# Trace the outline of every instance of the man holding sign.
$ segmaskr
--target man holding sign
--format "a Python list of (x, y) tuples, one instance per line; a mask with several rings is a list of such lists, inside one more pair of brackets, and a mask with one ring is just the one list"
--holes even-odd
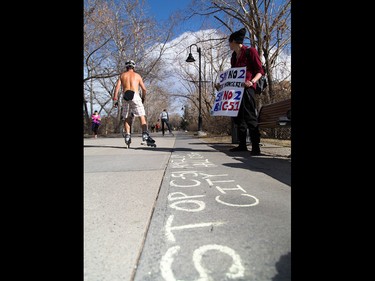
[[(231, 149), (230, 151), (247, 151), (246, 139), (247, 135), (247, 129), (249, 129), (249, 134), (252, 147), (251, 155), (260, 155), (260, 135), (257, 118), (257, 113), (255, 97), (255, 91), (256, 83), (264, 73), (259, 55), (257, 51), (254, 47), (248, 47), (243, 45), (244, 38), (247, 30), (243, 28), (231, 34), (229, 38), (229, 47), (233, 52), (231, 58), (231, 68), (246, 67), (243, 93), (242, 100), (240, 104), (237, 116), (233, 117), (235, 123), (238, 127), (239, 146)], [(250, 54), (247, 58), (246, 54), (246, 49), (249, 48)]]

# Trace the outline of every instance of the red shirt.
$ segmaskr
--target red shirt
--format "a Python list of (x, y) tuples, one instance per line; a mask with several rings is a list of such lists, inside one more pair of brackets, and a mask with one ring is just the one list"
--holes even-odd
[[(262, 65), (259, 55), (257, 51), (254, 47), (248, 47), (244, 45), (242, 45), (240, 55), (237, 61), (237, 56), (236, 52), (232, 52), (231, 63), (231, 67), (241, 67), (246, 66), (247, 68), (245, 81), (251, 80), (257, 73), (261, 73), (263, 75), (265, 74)], [(245, 50), (248, 48), (250, 49), (249, 56), (250, 60), (248, 61)], [(255, 84), (251, 86), (255, 89)]]

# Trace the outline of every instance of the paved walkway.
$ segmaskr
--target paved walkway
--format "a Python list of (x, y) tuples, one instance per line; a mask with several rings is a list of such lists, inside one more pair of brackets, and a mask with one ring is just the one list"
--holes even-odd
[(228, 153), (229, 144), (210, 144), (199, 138), (178, 132), (175, 137), (152, 134), (157, 144), (156, 148), (141, 146), (141, 136), (134, 135), (130, 149), (126, 149), (123, 138), (84, 138), (84, 281), (149, 280), (254, 280), (273, 281), (290, 280), (290, 160), (290, 150), (278, 154), (271, 150), (278, 147), (265, 145), (261, 148), (265, 156), (251, 157), (246, 152)]

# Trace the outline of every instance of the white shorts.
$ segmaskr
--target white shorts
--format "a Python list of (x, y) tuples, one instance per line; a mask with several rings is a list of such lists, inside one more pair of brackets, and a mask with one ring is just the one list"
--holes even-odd
[(123, 118), (126, 118), (131, 117), (131, 113), (133, 113), (133, 115), (137, 117), (139, 116), (143, 116), (145, 115), (145, 111), (144, 106), (142, 102), (142, 100), (139, 94), (137, 93), (135, 93), (133, 99), (129, 101), (123, 100), (123, 109), (122, 114)]

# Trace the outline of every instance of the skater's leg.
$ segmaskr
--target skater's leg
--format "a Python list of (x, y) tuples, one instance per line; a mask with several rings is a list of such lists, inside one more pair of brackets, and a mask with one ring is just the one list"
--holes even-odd
[(143, 131), (142, 134), (142, 144), (148, 143), (146, 144), (149, 146), (154, 146), (155, 148), (155, 140), (149, 135), (148, 131)]
[(124, 130), (126, 134), (130, 134), (131, 133), (130, 130), (132, 122), (132, 117), (128, 117), (125, 119), (124, 126)]
[(130, 115), (129, 117), (125, 118), (124, 126), (124, 130), (125, 134), (124, 133), (125, 142), (128, 146), (129, 148), (131, 141), (131, 125), (133, 121), (133, 119)]
[(140, 117), (140, 121), (142, 129), (143, 132), (147, 131), (147, 124), (146, 119), (144, 115), (143, 115), (141, 116)]
[(142, 141), (148, 141), (146, 140), (150, 137), (149, 136), (147, 125), (146, 119), (144, 115), (142, 115), (141, 117), (140, 115), (140, 119), (142, 130)]

